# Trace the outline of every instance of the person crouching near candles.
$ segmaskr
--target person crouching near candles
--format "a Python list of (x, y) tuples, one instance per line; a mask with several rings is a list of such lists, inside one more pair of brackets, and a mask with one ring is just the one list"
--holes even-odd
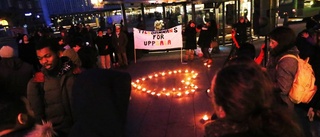
[(296, 119), (287, 108), (277, 102), (275, 98), (272, 81), (263, 69), (249, 58), (247, 61), (240, 60), (237, 62), (232, 62), (218, 72), (213, 78), (211, 86), (211, 94), (214, 111), (218, 118), (205, 124), (205, 137), (230, 137), (235, 136), (256, 137), (260, 136), (275, 137), (303, 137), (304, 135)]

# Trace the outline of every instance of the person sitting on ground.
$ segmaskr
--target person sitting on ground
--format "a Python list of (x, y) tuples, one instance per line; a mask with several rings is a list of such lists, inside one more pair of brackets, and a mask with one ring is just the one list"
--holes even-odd
[(30, 107), (28, 100), (24, 97), (19, 97), (15, 95), (4, 92), (0, 92), (0, 120), (1, 118), (0, 127), (0, 136), (3, 137), (53, 137), (55, 134), (51, 123), (43, 123), (43, 125), (35, 125), (34, 115)]
[(304, 137), (302, 130), (294, 117), (290, 114), (291, 112), (288, 108), (278, 104), (275, 97), (271, 80), (266, 71), (265, 71), (250, 58), (246, 61), (235, 62), (229, 63), (214, 76), (211, 86), (212, 96), (211, 94), (214, 111), (218, 118), (212, 121), (209, 121), (205, 126), (205, 136), (208, 137), (282, 137)]

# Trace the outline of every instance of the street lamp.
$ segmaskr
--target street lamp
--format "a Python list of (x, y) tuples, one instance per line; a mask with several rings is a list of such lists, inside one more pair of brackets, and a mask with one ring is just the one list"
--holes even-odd
[(103, 5), (103, 0), (91, 0), (91, 3), (95, 6), (92, 8), (103, 8), (104, 4)]

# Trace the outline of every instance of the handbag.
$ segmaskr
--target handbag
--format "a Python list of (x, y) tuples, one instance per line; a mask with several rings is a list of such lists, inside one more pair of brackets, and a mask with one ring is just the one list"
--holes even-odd
[(211, 48), (217, 48), (219, 46), (217, 41), (213, 40), (212, 42), (211, 40), (210, 47)]

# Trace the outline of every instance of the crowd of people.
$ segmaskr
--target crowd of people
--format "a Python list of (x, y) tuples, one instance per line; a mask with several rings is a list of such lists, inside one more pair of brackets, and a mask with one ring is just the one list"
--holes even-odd
[[(62, 28), (58, 37), (48, 34), (36, 33), (41, 35), (33, 36), (23, 35), (17, 41), (18, 47), (5, 43), (0, 49), (0, 83), (1, 88), (0, 97), (0, 120), (0, 137), (22, 136), (43, 137), (52, 137), (57, 136), (62, 137), (109, 136), (120, 137), (124, 136), (127, 109), (131, 92), (131, 77), (128, 73), (116, 70), (118, 67), (124, 68), (128, 66), (128, 61), (126, 55), (127, 35), (121, 31), (121, 26), (115, 25), (114, 28), (108, 28), (105, 35), (101, 34), (102, 30), (98, 30), (98, 34), (87, 25), (86, 28), (76, 27), (75, 31)], [(113, 52), (118, 58), (111, 58)], [(110, 69), (112, 65), (116, 69)], [(100, 102), (97, 102), (99, 97), (101, 98)], [(97, 103), (93, 105), (93, 100)], [(111, 30), (115, 30), (114, 34)]]
[[(113, 67), (127, 68), (128, 64), (126, 49), (129, 40), (119, 24), (111, 28), (107, 28), (105, 36), (100, 28), (96, 33), (87, 25), (85, 29), (79, 26), (74, 30), (61, 29), (59, 38), (49, 35), (40, 33), (30, 38), (24, 34), (18, 41), (18, 52), (10, 44), (0, 47), (0, 120), (0, 137), (20, 136), (45, 137), (97, 137), (101, 136), (124, 137), (126, 121), (128, 107), (131, 90), (131, 77), (128, 73), (109, 69)], [(268, 137), (319, 137), (320, 97), (320, 92), (316, 93), (310, 103), (295, 104), (289, 98), (289, 92), (292, 87), (298, 67), (298, 61), (292, 58), (281, 58), (288, 54), (303, 58), (310, 58), (310, 63), (314, 69), (316, 80), (315, 85), (320, 86), (319, 77), (320, 73), (318, 60), (320, 59), (317, 53), (320, 49), (317, 45), (317, 35), (307, 28), (296, 36), (291, 28), (283, 26), (274, 28), (269, 35), (271, 44), (262, 46), (259, 56), (255, 58), (243, 47), (253, 47), (240, 37), (236, 38), (239, 43), (238, 56), (228, 61), (226, 65), (221, 68), (213, 78), (211, 84), (211, 93), (214, 115), (211, 120), (205, 126), (205, 137), (253, 137), (257, 136)], [(185, 60), (193, 60), (194, 50), (197, 44), (201, 47), (206, 63), (212, 63), (211, 53), (209, 53), (210, 44), (217, 38), (217, 26), (214, 20), (207, 20), (206, 24), (198, 27), (193, 21), (189, 22), (184, 32), (186, 39), (186, 51)], [(270, 57), (266, 59), (264, 55), (265, 46), (270, 46)], [(260, 65), (263, 59), (268, 60), (265, 68)], [(197, 41), (196, 33), (200, 33)], [(240, 18), (241, 22), (247, 22)]]

